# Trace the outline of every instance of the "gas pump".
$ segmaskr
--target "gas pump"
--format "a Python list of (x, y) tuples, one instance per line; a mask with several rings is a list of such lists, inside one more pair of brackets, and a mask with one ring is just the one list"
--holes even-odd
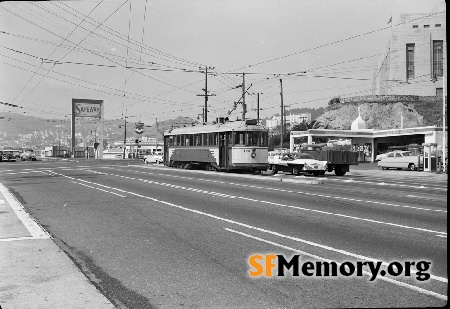
[(432, 147), (436, 147), (437, 145), (437, 143), (425, 143), (421, 144), (424, 146), (424, 162), (423, 171), (428, 172), (436, 171), (437, 167), (437, 162), (436, 158), (432, 158), (431, 156), (432, 152)]

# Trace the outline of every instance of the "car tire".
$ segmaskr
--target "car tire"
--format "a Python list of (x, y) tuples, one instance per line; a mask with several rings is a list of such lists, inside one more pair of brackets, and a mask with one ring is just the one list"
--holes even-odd
[(276, 167), (275, 165), (271, 165), (270, 167), (269, 165), (269, 172), (271, 172), (271, 174), (277, 174), (277, 172), (278, 172)]
[(416, 167), (414, 163), (410, 163), (408, 166), (408, 169), (414, 171), (416, 170)]
[(344, 171), (339, 167), (335, 169), (335, 174), (338, 176), (344, 176), (346, 173), (346, 171)]
[(298, 168), (294, 167), (293, 169), (292, 167), (292, 174), (298, 176), (300, 174), (300, 170)]

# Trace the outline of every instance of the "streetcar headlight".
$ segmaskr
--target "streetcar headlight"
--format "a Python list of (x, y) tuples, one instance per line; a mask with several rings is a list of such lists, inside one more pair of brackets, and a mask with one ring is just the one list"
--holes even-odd
[(252, 148), (252, 150), (251, 157), (254, 158), (256, 157), (256, 148)]

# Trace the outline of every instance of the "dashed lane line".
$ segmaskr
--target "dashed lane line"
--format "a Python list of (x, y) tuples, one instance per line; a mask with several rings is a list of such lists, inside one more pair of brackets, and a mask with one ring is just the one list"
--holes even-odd
[[(335, 261), (333, 261), (313, 254), (278, 243), (274, 242), (258, 237), (245, 233), (228, 228), (224, 228), (224, 230), (255, 240), (269, 244), (273, 246), (285, 249), (302, 255), (307, 256), (313, 259), (324, 261), (330, 263)], [(396, 280), (386, 277), (380, 276), (376, 278), (384, 281), (403, 287), (431, 296), (444, 300), (448, 300), (448, 296), (444, 295), (431, 291), (409, 284)], [(370, 277), (373, 276), (371, 272), (366, 270), (362, 270), (364, 274)], [(435, 278), (444, 279), (447, 283), (447, 278), (435, 277)], [(335, 262), (339, 267), (343, 263)], [(386, 267), (388, 263), (384, 262), (383, 265)]]
[[(354, 202), (362, 202), (384, 206), (388, 206), (426, 211), (446, 213), (448, 212), (446, 210), (425, 208), (407, 205), (402, 205), (384, 202), (351, 198), (321, 194), (312, 193), (308, 192), (297, 191), (275, 188), (249, 185), (238, 183), (220, 181), (200, 178), (196, 178), (185, 176), (173, 175), (169, 175), (161, 173), (154, 173), (141, 171), (129, 170), (125, 170), (134, 173), (140, 173), (148, 175), (158, 175), (167, 177), (184, 179), (202, 181), (211, 182), (230, 185), (241, 186), (245, 186), (259, 189), (276, 191), (304, 195), (341, 200), (346, 200)], [(113, 174), (104, 174), (114, 176), (123, 177), (125, 176)], [(157, 181), (153, 183), (158, 184)]]
[[(349, 219), (368, 222), (376, 224), (386, 225), (395, 227), (400, 228), (414, 230), (423, 232), (432, 233), (439, 235), (447, 235), (446, 232), (437, 231), (423, 228), (415, 227), (393, 223), (352, 216), (336, 213), (306, 208), (298, 206), (288, 205), (279, 203), (260, 200), (243, 197), (231, 196), (224, 196), (230, 198), (236, 198), (253, 201), (254, 202), (268, 204), (283, 207), (295, 209), (305, 211), (317, 213)], [(58, 175), (86, 183), (103, 186), (103, 185), (93, 182), (85, 180), (77, 179), (73, 177), (64, 175), (59, 173)], [(212, 194), (212, 192), (197, 189), (193, 188), (180, 188), (189, 191), (198, 190), (193, 192), (208, 194)], [(160, 185), (166, 185), (166, 183), (161, 183), (148, 180), (146, 183), (150, 183)], [(120, 176), (122, 175), (110, 174), (112, 176)], [(111, 189), (116, 189), (113, 187), (107, 187)], [(141, 178), (139, 181), (143, 181)]]

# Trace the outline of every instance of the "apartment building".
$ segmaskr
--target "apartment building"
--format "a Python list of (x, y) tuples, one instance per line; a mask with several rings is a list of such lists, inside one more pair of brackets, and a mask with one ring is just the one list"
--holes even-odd
[(404, 95), (437, 96), (443, 96), (443, 81), (445, 66), (447, 62), (446, 21), (446, 1), (440, 0), (435, 6), (432, 11), (427, 13), (401, 14), (398, 21), (390, 22), (391, 27), (391, 36), (384, 54), (379, 61), (379, 65), (373, 76), (372, 95)]
[[(284, 115), (284, 117), (286, 128), (289, 128), (296, 124), (298, 124), (304, 121), (306, 122), (310, 122), (311, 120), (311, 114), (309, 113), (302, 113), (298, 114), (294, 114)], [(266, 122), (266, 127), (271, 131), (276, 127), (281, 125), (281, 116), (279, 115), (273, 115), (271, 119), (267, 119)]]

